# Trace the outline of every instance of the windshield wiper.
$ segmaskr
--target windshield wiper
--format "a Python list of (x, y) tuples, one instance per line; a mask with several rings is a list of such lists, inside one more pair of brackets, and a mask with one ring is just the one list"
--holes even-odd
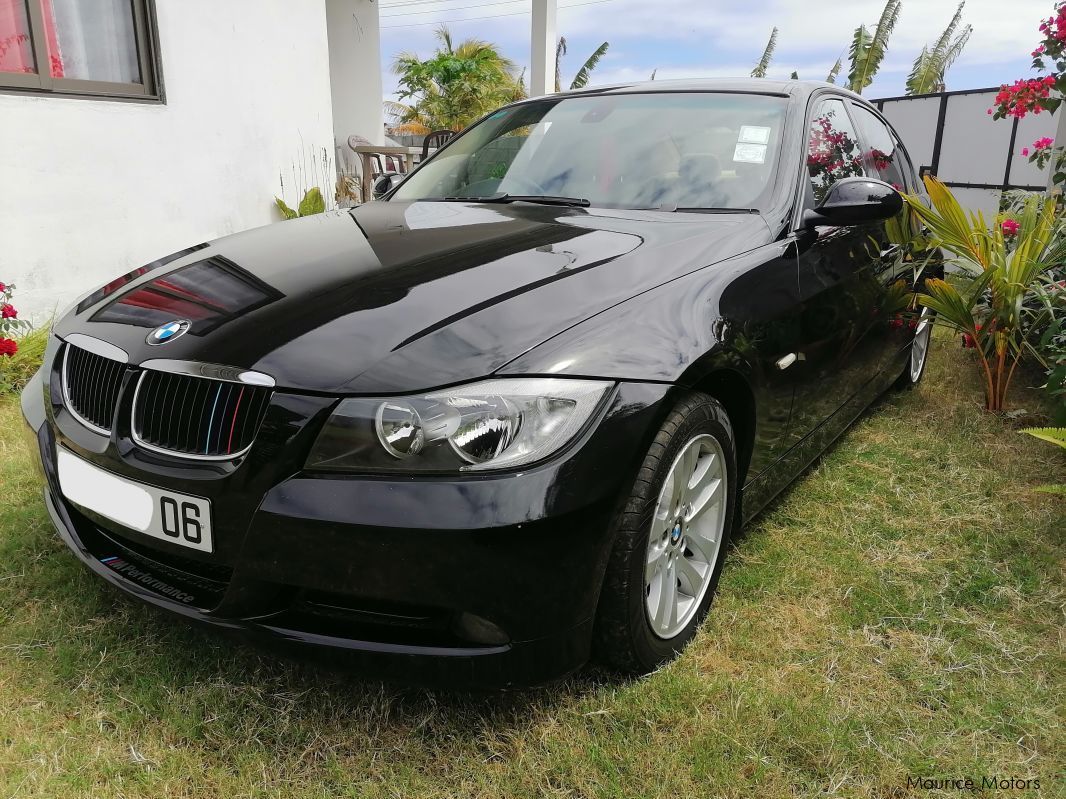
[(646, 210), (657, 210), (667, 212), (690, 213), (717, 213), (740, 214), (756, 214), (760, 213), (758, 209), (750, 208), (716, 207), (679, 207), (673, 204), (664, 204), (657, 207)]
[(516, 195), (504, 193), (500, 193), (492, 195), (479, 197), (448, 196), (437, 198), (425, 198), (425, 201), (464, 202), (473, 203), (496, 203), (503, 204), (515, 202), (525, 202), (549, 205), (554, 205), (576, 207), (590, 207), (591, 203), (588, 199), (557, 196), (539, 195)]

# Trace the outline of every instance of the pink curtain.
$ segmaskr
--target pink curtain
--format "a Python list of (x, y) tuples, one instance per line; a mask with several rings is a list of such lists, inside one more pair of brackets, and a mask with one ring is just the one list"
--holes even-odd
[[(26, 0), (0, 0), (0, 72), (13, 72), (32, 73), (36, 72), (33, 55), (26, 4)], [(47, 52), (49, 56), (51, 76), (57, 78), (65, 77), (63, 60), (56, 31), (55, 19), (51, 0), (30, 0), (30, 2), (40, 2), (43, 14)]]
[(32, 49), (29, 39), (29, 31), (25, 0), (0, 0), (0, 72), (10, 72), (31, 73), (35, 72), (32, 57)]
[(61, 78), (65, 76), (65, 69), (56, 31), (55, 15), (52, 5), (52, 0), (40, 0), (42, 7), (51, 74), (53, 78)]

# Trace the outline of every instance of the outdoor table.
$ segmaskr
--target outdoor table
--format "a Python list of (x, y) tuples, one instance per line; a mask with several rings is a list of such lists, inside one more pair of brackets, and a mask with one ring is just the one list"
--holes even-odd
[(363, 202), (370, 202), (373, 198), (373, 178), (372, 155), (396, 155), (403, 156), (405, 167), (405, 173), (410, 173), (414, 167), (414, 156), (422, 154), (422, 147), (393, 146), (361, 145), (353, 148), (359, 157), (362, 170), (361, 193)]

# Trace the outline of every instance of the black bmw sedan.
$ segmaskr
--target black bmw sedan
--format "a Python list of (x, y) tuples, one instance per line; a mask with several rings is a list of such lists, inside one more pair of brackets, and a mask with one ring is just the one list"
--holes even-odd
[(45, 477), (45, 502), (60, 536), (88, 569), (123, 592), (185, 618), (282, 644), (331, 652), (405, 680), (442, 679), (478, 686), (530, 685), (577, 669), (592, 656), (632, 674), (650, 671), (682, 650), (709, 609), (733, 532), (786, 486), (884, 390), (917, 383), (925, 365), (931, 319), (908, 311), (908, 291), (921, 277), (907, 251), (913, 233), (899, 191), (922, 195), (912, 164), (892, 127), (863, 99), (829, 84), (743, 80), (629, 85), (532, 99), (497, 110), (453, 140), (379, 202), (253, 230), (195, 246), (143, 266), (86, 295), (56, 321), (43, 366), (22, 395), (22, 410)]

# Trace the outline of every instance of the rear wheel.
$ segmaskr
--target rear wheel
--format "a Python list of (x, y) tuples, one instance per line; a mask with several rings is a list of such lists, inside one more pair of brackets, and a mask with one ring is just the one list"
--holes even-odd
[(896, 385), (900, 388), (910, 388), (916, 386), (920, 381), (924, 373), (928, 357), (935, 314), (931, 309), (923, 307), (917, 321), (914, 338), (910, 348), (909, 356), (904, 370), (897, 380)]
[(601, 660), (630, 673), (647, 673), (672, 658), (690, 641), (710, 606), (721, 571), (732, 525), (737, 487), (734, 436), (728, 416), (720, 403), (708, 396), (696, 393), (685, 396), (667, 417), (645, 457), (632, 490), (618, 518), (616, 540), (608, 566), (596, 622), (596, 645)]

